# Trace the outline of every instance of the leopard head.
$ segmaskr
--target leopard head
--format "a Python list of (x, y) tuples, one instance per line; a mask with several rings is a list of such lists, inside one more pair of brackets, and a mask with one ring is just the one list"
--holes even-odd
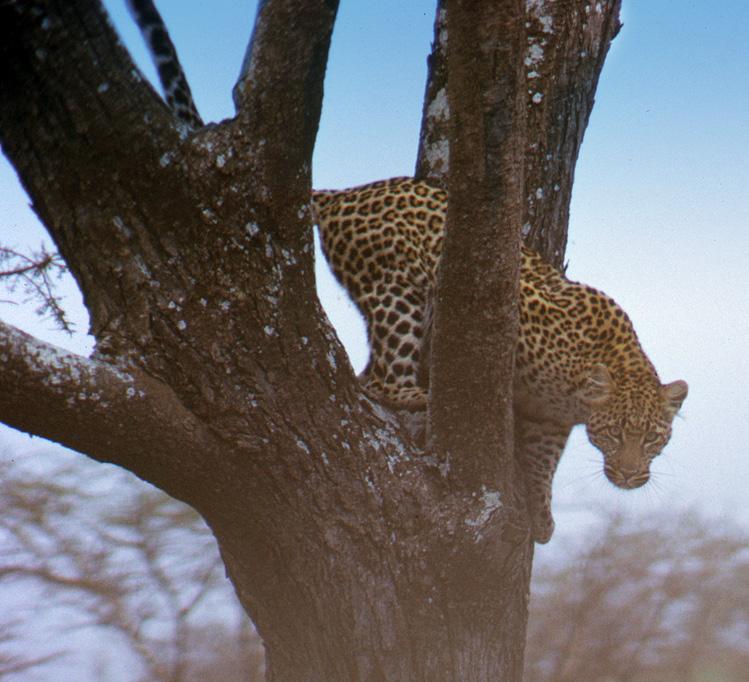
[(606, 365), (595, 365), (591, 371), (581, 397), (590, 410), (586, 425), (588, 439), (604, 454), (604, 472), (609, 481), (622, 489), (632, 489), (644, 485), (650, 478), (650, 463), (662, 450), (670, 439), (673, 419), (688, 393), (687, 383), (680, 380), (664, 385), (655, 380), (651, 381), (626, 377), (618, 381), (614, 380)]

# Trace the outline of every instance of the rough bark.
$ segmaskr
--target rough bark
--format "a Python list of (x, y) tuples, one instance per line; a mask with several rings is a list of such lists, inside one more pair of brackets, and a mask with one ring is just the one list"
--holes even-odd
[(524, 36), (524, 9), (521, 0), (505, 0), (495, 3), (476, 3), (469, 0), (450, 0), (446, 3), (450, 58), (448, 64), (447, 97), (450, 113), (450, 171), (447, 184), (450, 195), (445, 238), (434, 303), (434, 333), (432, 341), (429, 425), (433, 447), (454, 474), (455, 484), (473, 495), (493, 496), (501, 505), (495, 524), (519, 541), (505, 544), (496, 575), (496, 588), (485, 592), (486, 607), (475, 613), (488, 652), (482, 662), (488, 679), (521, 679), (532, 549), (513, 451), (512, 385), (517, 334), (517, 308), (525, 119), (523, 58)]
[[(600, 2), (549, 0), (526, 0), (526, 41), (524, 59), (527, 87), (527, 123), (523, 231), (525, 243), (539, 252), (551, 263), (562, 266), (566, 244), (570, 202), (576, 162), (593, 105), (595, 92), (602, 67), (610, 45), (621, 27), (619, 19), (621, 0), (604, 0)], [(429, 61), (429, 74), (424, 105), (416, 175), (445, 186), (449, 168), (448, 117), (446, 109), (447, 55), (446, 12), (441, 12), (435, 24), (435, 39)]]
[(447, 0), (438, 0), (434, 28), (434, 36), (431, 52), (428, 59), (428, 75), (424, 100), (415, 173), (415, 177), (426, 180), (446, 189), (449, 169), (449, 129), (450, 111), (447, 90)]
[[(138, 73), (94, 0), (36, 0), (0, 4), (0, 136), (37, 212), (77, 280), (90, 313), (98, 352), (93, 360), (62, 353), (4, 325), (0, 326), (0, 419), (14, 427), (61, 442), (99, 460), (115, 462), (196, 508), (213, 529), (238, 595), (265, 641), (271, 680), (448, 680), (519, 679), (531, 547), (509, 448), (512, 306), (479, 317), (465, 338), (480, 348), (502, 348), (483, 378), (484, 360), (474, 352), (464, 366), (484, 404), (478, 417), (450, 434), (447, 425), (466, 390), (453, 391), (446, 379), (436, 413), (438, 453), (450, 452), (450, 464), (415, 449), (397, 418), (365, 398), (315, 296), (309, 211), (310, 161), (319, 116), (324, 69), (336, 7), (335, 0), (267, 0), (261, 4), (255, 31), (235, 94), (237, 117), (188, 135)], [(477, 59), (492, 53), (502, 88), (482, 94), (474, 83), (464, 92), (486, 115), (482, 129), (467, 104), (457, 107), (450, 224), (460, 225), (467, 250), (448, 245), (444, 263), (473, 257), (486, 246), (491, 259), (472, 264), (472, 279), (486, 264), (487, 293), (504, 295), (516, 286), (517, 248), (499, 254), (497, 243), (517, 243), (522, 203), (521, 175), (518, 51), (522, 51), (522, 4), (504, 1), (487, 27), (471, 25), (479, 17), (467, 2), (460, 2), (450, 30), (456, 33), (454, 97), (462, 97), (461, 80)], [(460, 269), (441, 278), (440, 292), (466, 305), (477, 292), (460, 284)], [(478, 182), (497, 221), (472, 211), (469, 197)], [(446, 324), (435, 342), (462, 353)], [(477, 29), (487, 44), (471, 42)]]

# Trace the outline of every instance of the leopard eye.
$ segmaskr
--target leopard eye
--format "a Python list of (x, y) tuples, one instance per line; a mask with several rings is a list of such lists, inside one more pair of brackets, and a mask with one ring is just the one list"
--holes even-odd
[(644, 439), (646, 443), (651, 444), (655, 443), (659, 440), (659, 436), (658, 432), (650, 431), (645, 434), (645, 435)]
[(622, 434), (622, 430), (619, 426), (615, 425), (613, 425), (608, 428), (608, 431), (609, 435), (615, 438), (619, 438)]

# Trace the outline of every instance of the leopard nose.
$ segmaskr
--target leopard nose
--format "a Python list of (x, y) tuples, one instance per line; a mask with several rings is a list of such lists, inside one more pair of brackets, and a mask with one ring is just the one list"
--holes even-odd
[(623, 487), (631, 489), (640, 487), (648, 481), (649, 477), (649, 473), (640, 471), (636, 469), (623, 469), (620, 470), (622, 478)]
[(640, 470), (635, 468), (605, 465), (604, 470), (606, 476), (612, 483), (618, 487), (626, 489), (632, 489), (637, 488), (645, 484), (649, 478), (649, 472)]

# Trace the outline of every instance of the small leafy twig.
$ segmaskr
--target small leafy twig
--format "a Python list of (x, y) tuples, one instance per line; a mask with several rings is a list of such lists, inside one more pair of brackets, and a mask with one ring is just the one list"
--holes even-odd
[[(14, 293), (20, 285), (24, 295), (24, 302), (36, 301), (40, 303), (35, 310), (38, 315), (51, 318), (60, 329), (72, 335), (74, 324), (69, 321), (61, 302), (61, 298), (54, 293), (55, 284), (53, 280), (61, 278), (67, 270), (64, 260), (56, 253), (50, 253), (43, 244), (38, 251), (27, 255), (8, 247), (0, 247), (0, 279), (10, 293)], [(4, 304), (12, 301), (0, 300)]]

